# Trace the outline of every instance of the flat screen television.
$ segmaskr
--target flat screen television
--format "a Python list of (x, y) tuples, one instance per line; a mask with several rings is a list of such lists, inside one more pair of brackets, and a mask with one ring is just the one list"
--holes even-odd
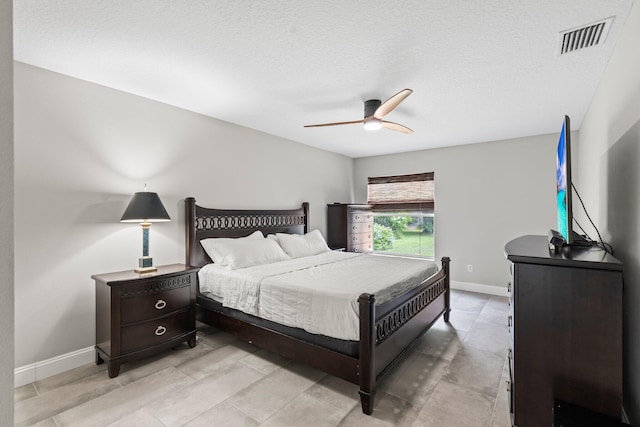
[(574, 240), (572, 226), (573, 215), (572, 204), (571, 163), (570, 120), (568, 116), (565, 116), (562, 127), (557, 148), (556, 176), (557, 180), (557, 213), (558, 231), (562, 236), (568, 245), (572, 244)]

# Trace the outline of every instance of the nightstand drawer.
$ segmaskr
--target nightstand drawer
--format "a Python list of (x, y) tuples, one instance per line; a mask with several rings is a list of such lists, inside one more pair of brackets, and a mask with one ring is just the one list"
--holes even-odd
[(144, 295), (133, 297), (123, 298), (121, 304), (121, 324), (126, 325), (131, 323), (138, 322), (162, 316), (177, 310), (189, 307), (190, 301), (190, 286), (184, 286), (179, 288), (157, 293)]
[(162, 343), (189, 331), (189, 311), (185, 311), (167, 317), (133, 325), (122, 328), (122, 351), (126, 352), (151, 346)]

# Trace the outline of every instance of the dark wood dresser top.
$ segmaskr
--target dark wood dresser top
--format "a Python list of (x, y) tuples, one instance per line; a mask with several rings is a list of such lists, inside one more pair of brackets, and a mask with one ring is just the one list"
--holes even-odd
[(549, 250), (548, 240), (546, 236), (528, 235), (519, 237), (507, 243), (505, 247), (505, 255), (510, 261), (519, 263), (553, 265), (569, 267), (588, 268), (606, 270), (622, 271), (623, 267), (623, 263), (600, 248), (594, 247), (578, 247), (574, 246), (561, 248), (560, 252), (554, 253)]

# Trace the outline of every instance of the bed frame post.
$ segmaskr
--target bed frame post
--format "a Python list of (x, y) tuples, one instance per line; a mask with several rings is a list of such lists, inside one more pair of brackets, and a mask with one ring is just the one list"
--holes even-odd
[(448, 323), (449, 321), (449, 317), (451, 309), (450, 306), (450, 266), (449, 268), (450, 261), (450, 257), (443, 257), (441, 260), (442, 266), (445, 273), (445, 304), (444, 321)]
[(192, 258), (193, 256), (193, 250), (192, 245), (197, 243), (196, 235), (195, 212), (195, 197), (186, 197), (185, 200), (185, 211), (186, 231), (185, 235), (186, 239), (186, 244), (185, 246), (186, 250), (185, 265), (194, 265)]
[(375, 315), (375, 296), (365, 293), (360, 296), (358, 300), (359, 304), (360, 322), (359, 359), (359, 367), (360, 387), (359, 392), (361, 399), (362, 412), (371, 416), (373, 409), (376, 383), (375, 364), (375, 344), (376, 340)]
[(303, 210), (305, 218), (304, 225), (304, 233), (306, 234), (309, 230), (309, 203), (307, 202), (303, 202), (302, 205)]

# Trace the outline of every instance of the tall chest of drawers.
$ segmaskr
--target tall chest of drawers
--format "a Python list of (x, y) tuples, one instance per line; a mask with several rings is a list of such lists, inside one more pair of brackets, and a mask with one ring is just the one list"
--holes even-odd
[(328, 205), (327, 222), (327, 243), (332, 248), (343, 248), (347, 251), (352, 252), (362, 252), (364, 253), (373, 251), (373, 213), (370, 205), (363, 205), (335, 203)]
[(140, 274), (130, 271), (93, 275), (96, 288), (96, 365), (107, 361), (109, 377), (118, 377), (121, 364), (148, 356), (168, 349), (186, 341), (193, 348), (196, 344), (195, 303), (198, 268), (178, 264), (159, 266), (156, 273)]

